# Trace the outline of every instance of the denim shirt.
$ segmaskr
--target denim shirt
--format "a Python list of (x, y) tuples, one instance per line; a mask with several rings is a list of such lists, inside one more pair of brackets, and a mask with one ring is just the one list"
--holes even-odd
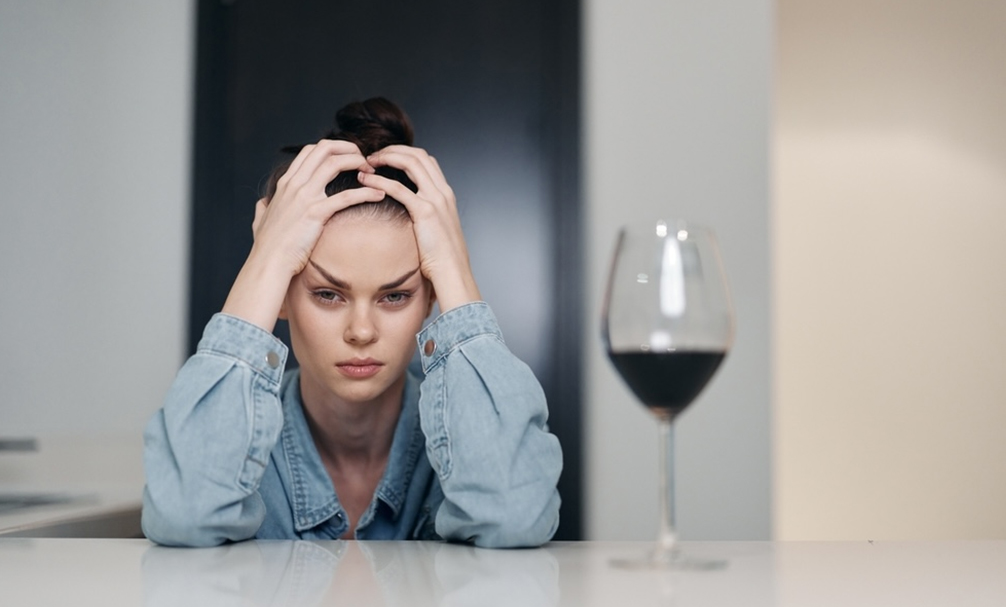
[[(560, 499), (556, 487), (563, 463), (558, 439), (546, 430), (547, 409), (543, 393), (531, 370), (506, 348), (492, 311), (479, 301), (446, 312), (418, 334), (424, 379), (408, 375), (388, 461), (371, 503), (355, 527), (357, 539), (443, 539), (490, 547), (536, 546), (548, 541), (557, 529)], [(209, 321), (196, 352), (180, 370), (161, 409), (149, 420), (144, 437), (145, 485), (142, 524), (146, 537), (165, 545), (209, 546), (252, 538), (335, 539), (347, 532), (350, 523), (314, 444), (301, 403), (299, 371), (284, 372), (287, 347), (267, 331), (233, 316), (218, 313)]]

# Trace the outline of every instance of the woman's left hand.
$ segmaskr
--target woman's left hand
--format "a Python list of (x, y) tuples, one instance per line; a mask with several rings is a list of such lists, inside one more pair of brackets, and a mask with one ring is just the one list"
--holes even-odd
[(402, 183), (375, 174), (361, 172), (358, 177), (362, 185), (382, 190), (405, 206), (412, 219), (419, 252), (421, 272), (432, 282), (441, 312), (481, 299), (471, 268), (466, 244), (458, 215), (455, 196), (435, 159), (422, 149), (394, 144), (367, 157), (368, 164), (373, 167), (387, 166), (403, 170), (418, 188), (418, 192), (413, 192)]

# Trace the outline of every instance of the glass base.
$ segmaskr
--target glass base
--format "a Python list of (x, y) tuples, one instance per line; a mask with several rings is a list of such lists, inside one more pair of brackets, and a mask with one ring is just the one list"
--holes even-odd
[(676, 550), (670, 551), (656, 550), (649, 553), (635, 557), (611, 559), (610, 564), (615, 568), (631, 570), (657, 570), (680, 571), (713, 571), (726, 569), (728, 562), (724, 560), (718, 560), (693, 557)]

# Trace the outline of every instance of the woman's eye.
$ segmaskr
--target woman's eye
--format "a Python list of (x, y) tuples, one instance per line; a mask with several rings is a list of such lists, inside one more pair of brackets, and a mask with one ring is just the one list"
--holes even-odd
[(396, 306), (404, 305), (408, 300), (412, 296), (408, 293), (402, 292), (394, 292), (386, 295), (383, 298), (386, 303)]
[(339, 300), (339, 296), (336, 292), (329, 290), (320, 290), (313, 293), (314, 297), (321, 301), (323, 303), (333, 303)]

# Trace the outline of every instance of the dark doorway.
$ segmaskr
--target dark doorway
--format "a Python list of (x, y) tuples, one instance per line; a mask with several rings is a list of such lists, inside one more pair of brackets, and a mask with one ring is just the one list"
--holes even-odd
[(512, 0), (500, 2), (374, 0), (370, 2), (231, 0), (200, 0), (198, 7), (197, 69), (189, 345), (193, 351), (208, 317), (219, 310), (251, 244), (250, 226), (261, 183), (279, 157), (281, 146), (316, 140), (332, 120), (334, 111), (349, 101), (380, 95), (397, 102), (408, 112), (415, 126), (416, 144), (434, 153), (456, 193), (474, 268), (484, 298), (493, 306), (510, 349), (533, 368), (549, 398), (550, 426), (563, 444), (565, 467), (559, 487), (563, 502), (558, 540), (580, 539), (582, 530), (580, 360), (581, 298), (579, 163), (579, 1)]

